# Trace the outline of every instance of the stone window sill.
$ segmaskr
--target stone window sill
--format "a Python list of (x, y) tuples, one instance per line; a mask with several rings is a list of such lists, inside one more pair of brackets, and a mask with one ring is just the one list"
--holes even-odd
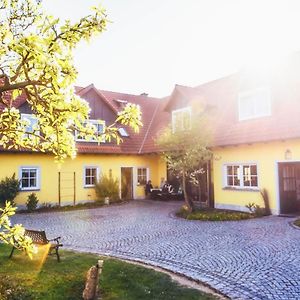
[(18, 191), (23, 192), (29, 192), (40, 191), (40, 188), (36, 187), (38, 188), (22, 188)]
[(223, 190), (238, 191), (254, 192), (258, 192), (260, 191), (259, 188), (250, 188), (234, 187), (223, 187)]

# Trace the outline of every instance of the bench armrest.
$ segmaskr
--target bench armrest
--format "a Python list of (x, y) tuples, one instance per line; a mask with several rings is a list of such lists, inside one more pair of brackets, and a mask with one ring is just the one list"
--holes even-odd
[(59, 241), (61, 238), (61, 237), (57, 237), (53, 239), (48, 239), (48, 242), (53, 241), (57, 241), (55, 242), (59, 243)]

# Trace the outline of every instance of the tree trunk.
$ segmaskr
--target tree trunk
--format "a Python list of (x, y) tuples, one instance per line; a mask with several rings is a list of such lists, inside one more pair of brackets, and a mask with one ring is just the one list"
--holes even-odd
[(182, 185), (184, 195), (185, 203), (188, 208), (188, 212), (190, 213), (194, 211), (194, 205), (192, 200), (189, 195), (187, 191), (186, 180), (186, 176), (185, 172), (183, 172)]

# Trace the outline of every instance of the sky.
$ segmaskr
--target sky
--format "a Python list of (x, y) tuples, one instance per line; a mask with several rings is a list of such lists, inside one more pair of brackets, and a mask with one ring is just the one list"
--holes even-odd
[(77, 83), (83, 87), (92, 83), (100, 89), (136, 94), (146, 93), (154, 97), (162, 97), (171, 94), (175, 84), (194, 86), (235, 72), (242, 66), (253, 65), (270, 64), (279, 60), (290, 52), (300, 50), (300, 0), (134, 0), (102, 0), (101, 2), (94, 0), (43, 0), (44, 8), (46, 12), (62, 19), (70, 19), (74, 21), (88, 14), (91, 7), (100, 4), (105, 7), (110, 21), (106, 32), (93, 38), (90, 43), (81, 43), (75, 52), (75, 64), (79, 73)]

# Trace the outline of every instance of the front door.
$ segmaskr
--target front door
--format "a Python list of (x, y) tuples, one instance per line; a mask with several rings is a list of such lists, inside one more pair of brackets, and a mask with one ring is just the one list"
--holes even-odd
[(133, 168), (131, 167), (122, 167), (121, 170), (121, 198), (124, 200), (128, 200), (133, 199)]
[(287, 214), (285, 213), (292, 214), (300, 211), (300, 163), (279, 163), (279, 179), (280, 201), (280, 213)]

